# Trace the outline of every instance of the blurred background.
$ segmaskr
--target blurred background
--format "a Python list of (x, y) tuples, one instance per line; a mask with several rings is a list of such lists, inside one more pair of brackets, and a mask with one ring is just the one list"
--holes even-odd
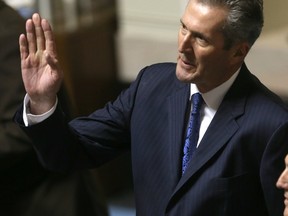
[[(95, 85), (99, 80), (112, 81), (128, 83), (135, 79), (140, 69), (149, 64), (164, 61), (175, 61), (177, 54), (177, 36), (179, 24), (179, 20), (188, 0), (177, 0), (171, 1), (159, 0), (155, 1), (149, 0), (144, 1), (138, 0), (123, 0), (119, 1), (113, 0), (6, 0), (6, 2), (18, 10), (24, 16), (29, 18), (34, 11), (38, 12), (52, 23), (58, 42), (58, 49), (61, 54), (62, 64), (70, 70), (66, 70), (68, 85), (76, 85), (75, 81), (78, 74), (81, 74), (81, 79), (87, 76), (97, 76), (96, 83), (92, 80), (88, 80)], [(288, 4), (287, 0), (264, 0), (265, 23), (263, 32), (253, 48), (247, 59), (248, 66), (264, 83), (280, 94), (286, 94), (286, 85), (284, 77), (288, 69), (288, 16), (287, 12)], [(86, 106), (81, 105), (80, 109), (81, 115)], [(71, 86), (71, 95), (75, 88)], [(88, 108), (83, 112), (92, 110)], [(81, 89), (85, 86), (81, 84)], [(102, 97), (104, 92), (100, 92)]]
[[(25, 18), (31, 17), (32, 12), (39, 12), (43, 18), (48, 19), (54, 29), (60, 61), (65, 72), (65, 82), (71, 101), (71, 109), (74, 116), (85, 115), (102, 106), (109, 100), (115, 98), (122, 89), (127, 87), (131, 81), (135, 79), (140, 69), (147, 65), (159, 62), (176, 61), (177, 51), (177, 36), (179, 24), (179, 20), (188, 0), (176, 0), (172, 1), (162, 0), (123, 0), (119, 1), (113, 0), (5, 0), (8, 4), (16, 9)], [(288, 18), (287, 12), (288, 0), (264, 0), (265, 24), (262, 35), (255, 44), (247, 58), (246, 62), (251, 71), (259, 77), (268, 87), (287, 100), (288, 94)], [(135, 215), (133, 200), (133, 189), (130, 162), (130, 155), (125, 155), (95, 171), (100, 179), (111, 206), (111, 214), (120, 216), (122, 211), (124, 215)]]

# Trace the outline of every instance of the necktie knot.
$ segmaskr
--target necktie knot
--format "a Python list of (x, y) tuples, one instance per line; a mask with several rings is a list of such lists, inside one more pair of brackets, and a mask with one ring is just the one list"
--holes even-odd
[(198, 113), (200, 111), (203, 101), (203, 99), (200, 93), (194, 93), (192, 96), (192, 107), (193, 105), (192, 112), (193, 114)]

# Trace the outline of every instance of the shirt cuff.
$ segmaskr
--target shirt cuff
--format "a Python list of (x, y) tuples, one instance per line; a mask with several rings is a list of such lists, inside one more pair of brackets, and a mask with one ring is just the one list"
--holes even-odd
[(56, 102), (52, 108), (48, 111), (40, 115), (34, 115), (30, 113), (29, 103), (30, 99), (29, 95), (27, 93), (24, 98), (23, 109), (23, 119), (25, 126), (30, 126), (39, 123), (43, 121), (52, 115), (56, 109), (58, 102), (58, 98), (56, 98)]

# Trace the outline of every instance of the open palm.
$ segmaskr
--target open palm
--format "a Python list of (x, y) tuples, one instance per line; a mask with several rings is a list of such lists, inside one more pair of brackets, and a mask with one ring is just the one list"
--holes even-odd
[(47, 20), (41, 18), (38, 14), (34, 14), (31, 19), (27, 20), (26, 25), (26, 37), (24, 34), (20, 35), (19, 41), (20, 47), (21, 61), (22, 75), (25, 88), (30, 98), (32, 105), (35, 104), (40, 108), (37, 112), (43, 112), (50, 108), (55, 102), (57, 93), (62, 83), (63, 75), (58, 63), (55, 42), (51, 28)]

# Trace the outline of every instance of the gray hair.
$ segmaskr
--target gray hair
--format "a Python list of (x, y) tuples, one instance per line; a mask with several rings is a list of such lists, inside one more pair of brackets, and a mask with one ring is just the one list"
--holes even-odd
[(248, 42), (251, 47), (260, 35), (261, 33), (264, 22), (263, 7), (263, 0), (196, 0), (200, 3), (211, 6), (227, 8), (228, 12), (227, 18), (222, 30), (225, 38), (225, 44), (224, 48), (228, 49), (234, 44), (238, 42), (244, 41)]

